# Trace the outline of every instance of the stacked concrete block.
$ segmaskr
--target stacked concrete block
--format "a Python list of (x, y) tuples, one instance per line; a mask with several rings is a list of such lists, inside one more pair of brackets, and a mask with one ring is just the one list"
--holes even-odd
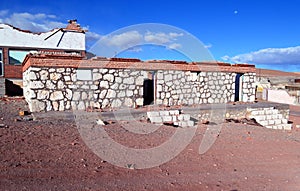
[(281, 113), (281, 111), (273, 107), (268, 107), (270, 108), (248, 108), (247, 110), (249, 114), (249, 116), (247, 117), (255, 119), (258, 123), (267, 128), (274, 129), (291, 130), (292, 126), (292, 124), (288, 124), (288, 115), (285, 114), (287, 113)]
[(194, 126), (194, 121), (191, 120), (191, 116), (188, 114), (181, 114), (179, 110), (172, 110), (168, 111), (162, 110), (164, 111), (153, 111), (147, 112), (147, 116), (151, 123), (158, 124), (160, 125), (165, 123), (169, 124), (173, 124), (174, 126), (185, 127), (190, 127)]

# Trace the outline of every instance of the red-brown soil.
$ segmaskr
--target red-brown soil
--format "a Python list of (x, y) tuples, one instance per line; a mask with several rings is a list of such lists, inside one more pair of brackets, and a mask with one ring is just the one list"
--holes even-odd
[[(230, 191), (259, 190), (300, 190), (300, 132), (297, 128), (290, 131), (272, 130), (257, 126), (237, 123), (224, 123), (221, 132), (213, 146), (204, 154), (198, 155), (199, 144), (208, 125), (200, 125), (191, 143), (174, 159), (162, 165), (148, 169), (128, 169), (114, 166), (100, 158), (89, 149), (82, 140), (77, 130), (75, 122), (70, 119), (60, 120), (53, 118), (42, 119), (31, 121), (14, 121), (18, 116), (19, 110), (27, 110), (24, 100), (20, 99), (0, 100), (0, 123), (9, 126), (0, 128), (0, 190), (198, 190), (226, 190)], [(116, 123), (106, 126), (109, 135), (121, 143), (133, 147), (146, 147), (150, 145), (156, 145), (174, 132), (174, 127), (168, 126), (161, 127), (158, 131), (148, 135), (137, 135), (127, 132)], [(300, 124), (299, 116), (291, 116), (291, 120), (295, 121)], [(299, 106), (291, 109), (299, 111)]]

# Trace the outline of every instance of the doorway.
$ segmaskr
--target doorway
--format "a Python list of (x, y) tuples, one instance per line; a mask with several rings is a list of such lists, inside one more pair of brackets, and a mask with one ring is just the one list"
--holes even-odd
[(144, 105), (149, 105), (153, 104), (154, 100), (154, 80), (152, 79), (145, 79), (143, 85), (143, 91)]
[(235, 78), (235, 98), (234, 100), (235, 102), (243, 100), (242, 99), (242, 78), (243, 74), (241, 73), (237, 73), (236, 77)]

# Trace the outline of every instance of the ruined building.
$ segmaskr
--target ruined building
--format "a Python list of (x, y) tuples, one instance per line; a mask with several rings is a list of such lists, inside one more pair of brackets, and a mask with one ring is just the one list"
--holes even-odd
[(10, 80), (17, 84), (22, 84), (22, 63), (26, 55), (30, 52), (36, 52), (40, 51), (50, 53), (54, 51), (62, 53), (70, 53), (77, 54), (83, 57), (85, 56), (85, 31), (78, 25), (76, 20), (70, 20), (68, 25), (64, 28), (54, 29), (52, 31), (40, 33), (35, 33), (19, 29), (7, 24), (0, 24), (0, 96), (5, 94), (9, 89), (5, 90), (5, 86), (4, 82)]

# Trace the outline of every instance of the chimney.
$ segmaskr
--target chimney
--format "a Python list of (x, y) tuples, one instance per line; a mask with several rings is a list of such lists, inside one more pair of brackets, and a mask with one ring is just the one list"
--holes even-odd
[(77, 19), (73, 19), (75, 20), (68, 20), (68, 24), (69, 23), (66, 28), (68, 30), (72, 30), (80, 32), (85, 32), (87, 31), (83, 30), (77, 22)]

